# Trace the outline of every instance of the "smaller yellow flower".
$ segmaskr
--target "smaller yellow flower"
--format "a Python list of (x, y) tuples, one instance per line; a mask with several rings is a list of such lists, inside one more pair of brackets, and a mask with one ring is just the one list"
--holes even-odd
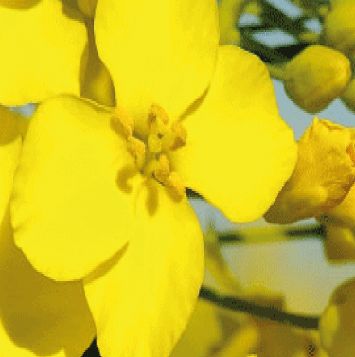
[(321, 342), (323, 346), (328, 353), (330, 357), (351, 357), (355, 356), (355, 341), (354, 337), (355, 333), (355, 279), (353, 278), (340, 285), (333, 293), (325, 310), (322, 315), (320, 322), (320, 332)]
[(298, 220), (321, 215), (337, 205), (343, 200), (350, 189), (355, 179), (354, 156), (354, 134), (353, 130), (331, 122), (327, 120), (322, 120), (315, 118), (298, 143), (298, 159), (293, 174), (279, 194), (274, 204), (265, 215), (267, 221), (275, 223), (290, 223)]
[(318, 45), (313, 45), (308, 47), (292, 59), (285, 67), (285, 76), (284, 85), (288, 94), (295, 103), (308, 112), (315, 113), (325, 108), (334, 99), (343, 93), (351, 76), (350, 62), (342, 53), (324, 46)]
[(332, 1), (331, 8), (327, 15), (325, 19), (324, 28), (324, 36), (326, 43), (339, 50), (347, 54), (353, 53), (355, 46), (355, 24), (354, 20), (355, 12), (355, 4), (353, 0), (339, 0), (337, 1)]

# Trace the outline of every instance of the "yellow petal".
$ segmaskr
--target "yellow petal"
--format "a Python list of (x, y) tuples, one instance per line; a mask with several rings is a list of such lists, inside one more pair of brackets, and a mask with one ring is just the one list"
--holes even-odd
[(355, 229), (355, 187), (353, 184), (351, 188), (347, 194), (344, 200), (338, 205), (331, 209), (326, 212), (326, 216), (331, 220), (347, 226), (351, 229)]
[(325, 251), (328, 259), (333, 262), (343, 262), (347, 260), (355, 261), (355, 236), (354, 231), (350, 228), (344, 225), (335, 223), (326, 223), (326, 239), (324, 243)]
[(88, 307), (85, 298), (81, 283), (59, 283), (46, 278), (34, 270), (28, 262), (22, 252), (14, 246), (9, 221), (9, 217), (7, 214), (0, 228), (0, 342), (0, 355), (5, 357), (34, 357), (38, 356), (47, 357), (80, 357), (95, 336), (95, 327)]
[(7, 105), (19, 105), (34, 102), (38, 102), (48, 97), (62, 93), (79, 94), (80, 84), (80, 68), (81, 58), (86, 42), (86, 33), (84, 24), (65, 14), (67, 10), (60, 0), (40, 0), (28, 7), (21, 9), (0, 4), (0, 40), (2, 51), (0, 58), (0, 103)]
[(290, 179), (279, 194), (274, 204), (264, 217), (270, 222), (277, 223), (289, 223), (323, 214), (340, 203), (345, 198), (355, 179), (355, 171), (354, 132), (350, 129), (326, 120), (315, 118), (312, 124), (300, 139), (298, 147), (298, 159), (293, 173)]
[(115, 106), (115, 94), (112, 80), (110, 74), (105, 66), (98, 57), (94, 36), (93, 25), (87, 20), (87, 29), (89, 38), (82, 64), (81, 85), (81, 96), (87, 98), (91, 99), (101, 104), (109, 106)]
[(133, 216), (130, 210), (131, 204), (130, 196), (126, 191), (130, 188), (118, 184), (120, 179), (127, 173), (128, 165), (134, 161), (127, 151), (124, 141), (111, 127), (111, 113), (99, 108), (89, 102), (71, 97), (59, 97), (47, 101), (40, 105), (32, 120), (28, 131), (15, 181), (12, 209), (16, 244), (23, 250), (34, 267), (49, 277), (60, 280), (78, 279), (85, 275), (106, 259), (110, 258), (129, 240)]
[(26, 124), (24, 118), (17, 114), (1, 106), (0, 107), (0, 224), (7, 208), (13, 182), (13, 177), (18, 160), (22, 143), (22, 138), (23, 128)]
[(133, 356), (148, 357), (161, 357), (168, 356), (181, 334), (194, 307), (203, 276), (203, 242), (198, 222), (186, 199), (177, 202), (163, 189), (156, 183), (152, 182), (149, 186), (140, 186), (136, 192), (136, 213), (135, 224), (131, 226), (135, 235), (125, 251), (100, 269), (84, 285), (85, 293), (97, 327), (98, 346), (102, 355), (106, 357), (129, 357)]
[(347, 281), (338, 287), (334, 291), (326, 308), (322, 315), (320, 322), (320, 330), (321, 342), (324, 348), (329, 354), (330, 357), (353, 357), (355, 354), (355, 341), (354, 337), (355, 333), (355, 280), (354, 278)]
[(107, 66), (113, 78), (118, 102), (135, 116), (137, 121), (137, 131), (146, 129), (145, 118), (152, 103), (159, 104), (173, 117), (180, 114), (196, 99), (202, 95), (208, 84), (214, 68), (218, 39), (218, 30), (216, 4), (215, 0), (145, 0), (138, 3), (128, 0), (99, 0), (96, 11), (95, 28), (98, 49), (100, 57)]
[(220, 50), (216, 72), (206, 97), (201, 105), (192, 115), (187, 117), (184, 122), (187, 132), (187, 143), (185, 147), (177, 151), (173, 158), (175, 168), (183, 178), (186, 185), (201, 194), (214, 205), (223, 211), (228, 218), (234, 221), (249, 221), (257, 219), (269, 208), (282, 186), (291, 174), (295, 162), (296, 148), (291, 131), (278, 115), (272, 84), (265, 65), (255, 56), (233, 46), (222, 46)]

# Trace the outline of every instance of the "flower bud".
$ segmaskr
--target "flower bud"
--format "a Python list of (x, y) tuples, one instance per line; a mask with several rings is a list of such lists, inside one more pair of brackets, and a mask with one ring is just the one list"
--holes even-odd
[(353, 147), (355, 138), (352, 130), (325, 120), (315, 118), (312, 124), (306, 131), (298, 143), (298, 159), (293, 174), (281, 191), (265, 216), (267, 221), (275, 223), (290, 223), (302, 219), (319, 216), (342, 202), (355, 180), (354, 154)]
[(285, 70), (284, 86), (289, 96), (295, 103), (308, 112), (315, 113), (325, 108), (332, 100), (341, 95), (350, 79), (351, 74), (350, 63), (346, 56), (337, 51), (321, 45), (313, 45), (308, 47), (296, 56), (286, 65)]
[(355, 23), (354, 19), (355, 15), (355, 2), (352, 0), (339, 0), (335, 1), (332, 1), (330, 10), (325, 18), (324, 27), (324, 37), (327, 44), (347, 54), (349, 54), (353, 52), (355, 48)]
[(321, 342), (324, 348), (328, 353), (330, 357), (355, 357), (355, 280), (354, 278), (342, 284), (334, 291), (326, 308), (321, 317), (320, 324), (320, 332)]

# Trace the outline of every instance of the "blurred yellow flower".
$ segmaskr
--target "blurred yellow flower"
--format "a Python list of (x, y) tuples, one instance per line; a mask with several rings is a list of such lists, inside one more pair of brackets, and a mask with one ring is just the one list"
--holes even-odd
[(69, 96), (56, 97), (40, 105), (30, 125), (16, 177), (12, 206), (12, 217), (17, 245), (21, 247), (34, 267), (49, 277), (59, 280), (84, 279), (85, 293), (96, 324), (99, 350), (103, 356), (167, 356), (179, 337), (193, 308), (202, 281), (203, 269), (203, 242), (198, 222), (186, 198), (185, 187), (197, 191), (234, 221), (255, 220), (266, 211), (294, 168), (296, 152), (292, 133), (279, 116), (272, 85), (267, 69), (257, 57), (235, 47), (218, 47), (219, 35), (215, 0), (142, 1), (139, 7), (132, 1), (99, 0), (96, 8), (95, 35), (99, 54), (112, 76), (119, 105), (115, 110), (99, 106), (93, 102)]
[(329, 301), (329, 303), (322, 315), (320, 323), (320, 333), (322, 345), (328, 353), (330, 357), (353, 357), (355, 354), (355, 341), (354, 337), (355, 333), (355, 279), (352, 279), (345, 282), (334, 291)]

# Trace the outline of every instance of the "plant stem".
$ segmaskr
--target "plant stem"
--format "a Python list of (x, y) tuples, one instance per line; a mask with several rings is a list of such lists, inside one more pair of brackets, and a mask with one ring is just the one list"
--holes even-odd
[(217, 305), (237, 312), (247, 313), (257, 317), (274, 321), (305, 329), (318, 329), (319, 321), (319, 316), (307, 316), (281, 311), (273, 307), (264, 306), (242, 299), (242, 298), (225, 295), (220, 295), (213, 290), (203, 286), (200, 291), (200, 297)]

